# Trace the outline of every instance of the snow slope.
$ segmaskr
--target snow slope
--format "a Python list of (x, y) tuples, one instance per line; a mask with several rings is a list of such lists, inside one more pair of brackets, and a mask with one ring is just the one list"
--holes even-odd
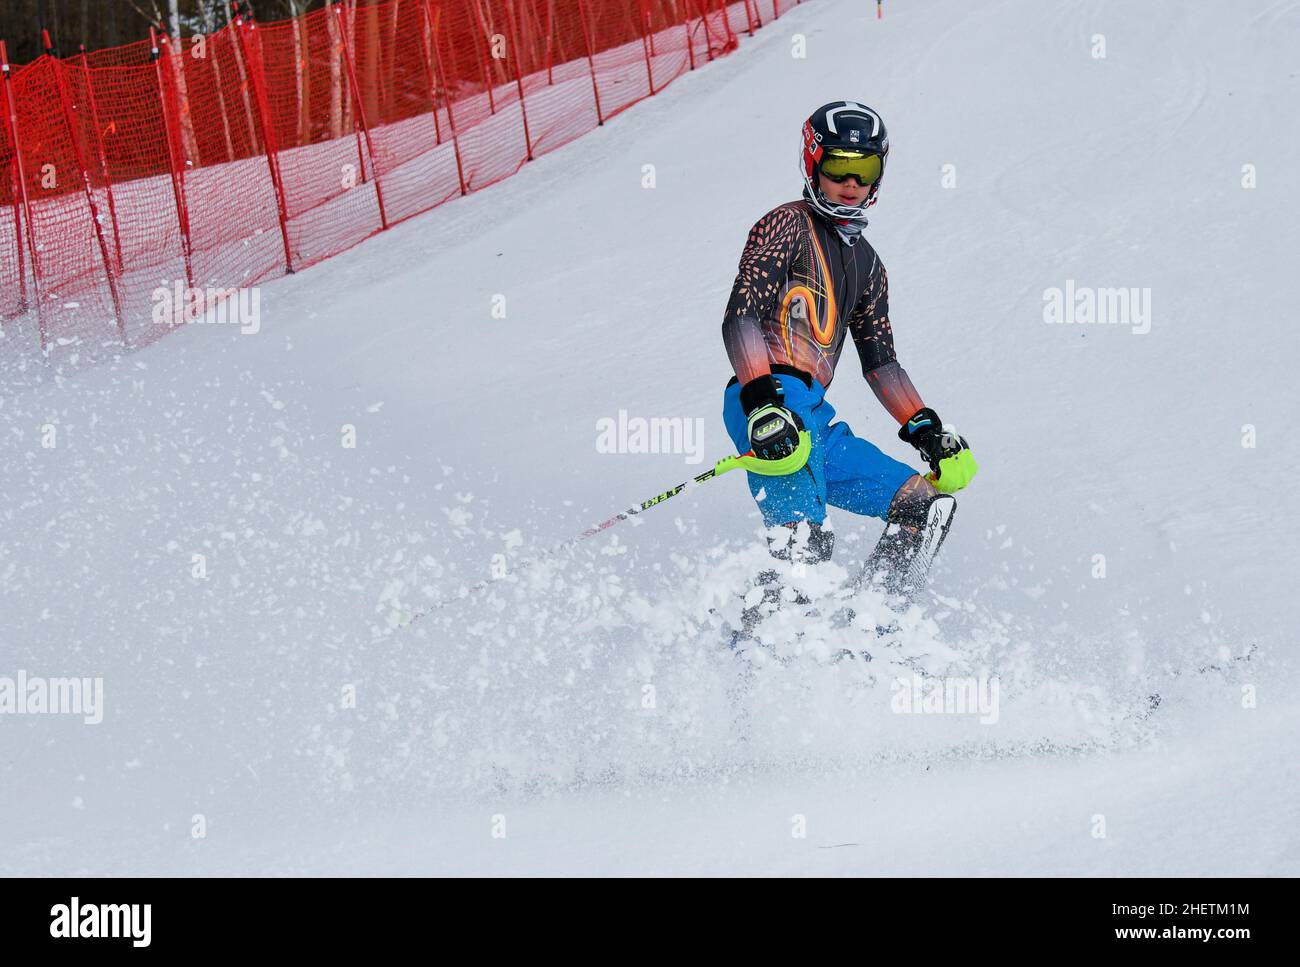
[[(1295, 619), (1285, 610), (1299, 560), (1297, 515), (1272, 491), (1300, 471), (1286, 428), (1300, 398), (1294, 379), (1296, 209), (1298, 3), (891, 3), (882, 22), (864, 4), (816, 0), (764, 28), (748, 45), (501, 184), (416, 219), (338, 258), (263, 288), (260, 334), (196, 326), (110, 364), (52, 366), (8, 352), (0, 417), (0, 674), (103, 676), (106, 708), (99, 726), (68, 716), (0, 716), (0, 872), (115, 873), (365, 872), (1298, 873)], [(929, 600), (877, 654), (908, 653), (934, 672), (1002, 676), (999, 719), (892, 712), (887, 664), (819, 661), (864, 633), (812, 626), (744, 686), (714, 615), (764, 560), (756, 511), (738, 477), (724, 477), (400, 630), (393, 613), (433, 603), (489, 576), (497, 553), (519, 561), (703, 469), (680, 455), (598, 453), (597, 420), (618, 416), (703, 418), (706, 462), (727, 452), (719, 407), (728, 369), (717, 328), (745, 233), (760, 213), (797, 195), (797, 128), (812, 106), (847, 95), (878, 107), (891, 130), (891, 161), (868, 235), (888, 265), (898, 352), (925, 398), (971, 439), (982, 470), (961, 503)], [(1151, 327), (1044, 323), (1043, 292), (1065, 285), (1150, 288)], [(908, 457), (847, 356), (830, 395), (842, 418), (900, 458)], [(838, 568), (866, 553), (880, 525), (839, 514)], [(808, 58), (791, 57), (792, 35), (806, 35)], [(836, 571), (800, 579), (826, 590)]]

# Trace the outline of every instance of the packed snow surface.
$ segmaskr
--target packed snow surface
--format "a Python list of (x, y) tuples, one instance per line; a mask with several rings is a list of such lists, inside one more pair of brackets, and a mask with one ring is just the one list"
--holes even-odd
[[(441, 207), (316, 268), (263, 286), (260, 332), (194, 325), (107, 362), (98, 346), (61, 346), (47, 363), (0, 341), (0, 676), (100, 678), (103, 716), (0, 714), (0, 872), (76, 874), (393, 873), (1300, 873), (1295, 593), (1300, 527), (1289, 485), (1299, 477), (1295, 253), (1300, 250), (1298, 2), (886, 3), (814, 0), (761, 29), (751, 42), (495, 187)], [(553, 545), (701, 471), (730, 448), (719, 416), (728, 367), (718, 328), (742, 243), (757, 216), (798, 194), (798, 127), (814, 106), (845, 96), (870, 103), (889, 124), (892, 154), (867, 235), (888, 266), (898, 354), (926, 400), (970, 438), (981, 472), (964, 493), (929, 593), (896, 619), (874, 590), (836, 597), (881, 524), (835, 512), (836, 561), (787, 578), (819, 604), (813, 615), (788, 606), (740, 656), (726, 644), (750, 578), (768, 563), (757, 512), (738, 473), (704, 483), (561, 554), (519, 567)], [(597, 426), (622, 412), (704, 428), (690, 453), (602, 453)], [(911, 459), (846, 353), (829, 396), (843, 419), (897, 458)], [(997, 681), (996, 710), (927, 714), (921, 689), (908, 713), (898, 682)], [(1127, 318), (1082, 322), (1080, 291), (1133, 289)], [(1054, 291), (1069, 295), (1074, 321), (1046, 322)]]

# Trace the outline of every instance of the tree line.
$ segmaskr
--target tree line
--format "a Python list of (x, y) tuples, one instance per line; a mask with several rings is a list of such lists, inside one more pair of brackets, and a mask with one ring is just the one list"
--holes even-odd
[[(228, 24), (230, 6), (227, 0), (0, 0), (0, 39), (6, 41), (11, 62), (17, 64), (30, 62), (45, 52), (41, 39), (41, 28), (48, 29), (59, 55), (76, 54), (84, 44), (86, 51), (117, 46), (147, 39), (150, 25), (165, 25), (175, 36), (208, 33)], [(329, 0), (239, 0), (239, 6), (263, 22), (290, 18), (325, 5)], [(358, 0), (358, 5), (365, 6), (368, 0)]]

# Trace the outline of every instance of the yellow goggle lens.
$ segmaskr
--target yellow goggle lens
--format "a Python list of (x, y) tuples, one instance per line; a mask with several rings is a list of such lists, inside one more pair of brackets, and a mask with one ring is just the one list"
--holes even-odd
[(826, 154), (819, 166), (821, 173), (839, 183), (849, 176), (854, 176), (863, 186), (872, 184), (879, 179), (882, 171), (881, 156), (873, 154), (851, 153), (839, 153), (834, 152)]

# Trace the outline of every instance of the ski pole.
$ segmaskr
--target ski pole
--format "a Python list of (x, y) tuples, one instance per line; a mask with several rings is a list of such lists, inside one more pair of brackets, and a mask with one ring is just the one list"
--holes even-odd
[[(776, 460), (758, 458), (752, 452), (724, 457), (708, 470), (689, 481), (683, 482), (620, 513), (545, 551), (516, 565), (513, 570), (518, 572), (598, 534), (617, 523), (654, 507), (680, 493), (688, 487), (706, 482), (738, 467), (764, 476), (781, 476), (798, 471), (807, 461), (811, 448), (811, 437), (805, 429), (799, 432), (800, 443), (792, 454)], [(492, 577), (479, 582), (454, 598), (445, 598), (421, 610), (399, 613), (398, 627), (407, 627), (421, 618), (453, 602), (476, 594), (497, 581), (501, 577)]]

